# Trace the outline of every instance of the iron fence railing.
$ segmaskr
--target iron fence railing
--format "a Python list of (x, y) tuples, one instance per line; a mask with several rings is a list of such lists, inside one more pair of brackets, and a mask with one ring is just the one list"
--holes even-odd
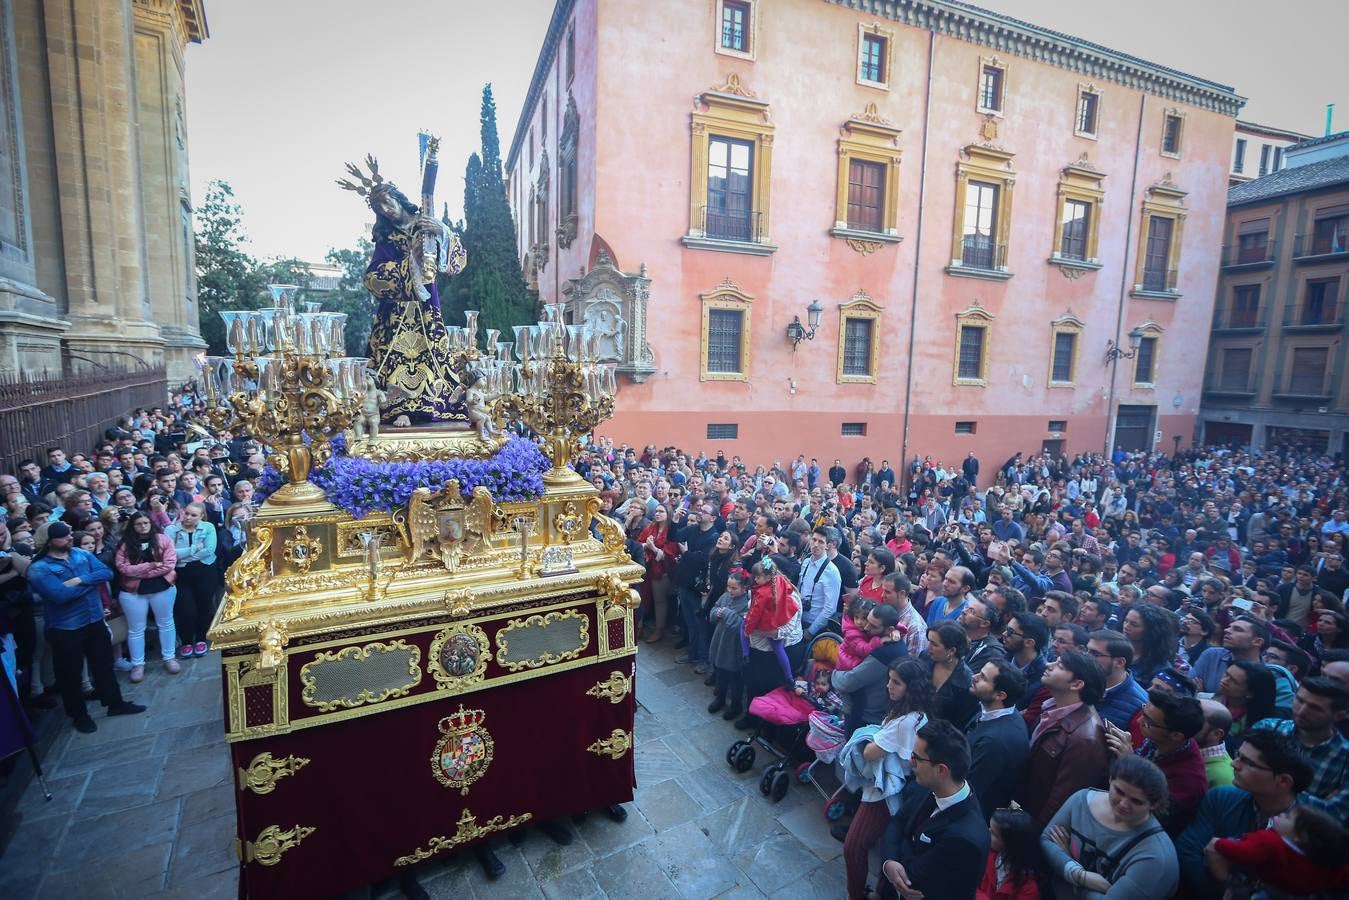
[(1006, 265), (1007, 248), (1005, 243), (996, 242), (990, 237), (979, 235), (967, 235), (962, 239), (961, 266), (968, 268), (991, 270), (1005, 269)]
[(1174, 268), (1168, 269), (1161, 269), (1145, 268), (1142, 287), (1144, 291), (1159, 293), (1176, 292), (1178, 279), (1178, 270)]
[(1267, 240), (1261, 243), (1253, 244), (1229, 244), (1222, 247), (1220, 264), (1225, 267), (1273, 263), (1276, 257), (1277, 247), (1277, 241)]
[(45, 465), (45, 450), (56, 445), (70, 452), (89, 452), (102, 438), (105, 430), (136, 407), (164, 406), (167, 396), (167, 374), (163, 367), (133, 371), (109, 370), (68, 376), (46, 373), (37, 376), (6, 374), (0, 376), (0, 471), (15, 472), (22, 459), (34, 458)]

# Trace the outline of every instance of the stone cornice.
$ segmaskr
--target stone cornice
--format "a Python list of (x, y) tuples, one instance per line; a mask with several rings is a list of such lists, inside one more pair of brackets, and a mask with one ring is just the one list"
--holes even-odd
[(209, 37), (204, 8), (204, 0), (133, 0), (133, 10), (147, 20), (156, 22), (163, 30), (172, 30), (177, 36), (181, 45), (189, 42), (200, 43)]
[(1109, 81), (1172, 100), (1235, 117), (1245, 102), (1231, 87), (1194, 76), (1074, 37), (953, 0), (825, 0), (828, 2), (993, 49), (1003, 53), (1053, 65), (1095, 79)]
[(517, 123), (505, 164), (507, 177), (511, 173), (528, 128), (528, 123), (551, 70), (559, 45), (565, 33), (565, 28), (575, 4), (575, 0), (556, 0), (555, 7)]

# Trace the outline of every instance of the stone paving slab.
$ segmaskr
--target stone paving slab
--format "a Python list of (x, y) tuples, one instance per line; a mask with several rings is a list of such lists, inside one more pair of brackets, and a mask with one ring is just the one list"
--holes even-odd
[[(842, 846), (829, 835), (819, 791), (793, 782), (786, 798), (776, 803), (759, 793), (759, 778), (776, 756), (761, 748), (753, 768), (738, 774), (724, 762), (729, 744), (749, 736), (706, 708), (713, 694), (691, 666), (675, 664), (670, 640), (659, 646), (642, 645), (637, 660), (637, 709), (634, 757), (639, 785), (625, 824), (594, 813), (579, 823), (561, 822), (575, 836), (570, 846), (560, 847), (534, 828), (526, 831), (518, 846), (505, 839), (493, 843), (508, 872), (490, 883), (469, 853), (427, 862), (417, 873), (432, 898), (504, 898), (685, 900), (832, 897), (843, 893)], [(223, 741), (218, 658), (213, 654), (185, 662), (179, 677), (150, 665), (142, 685), (122, 684), (125, 695), (150, 707), (145, 715), (108, 719), (91, 703), (99, 732), (85, 736), (64, 727), (44, 761), (54, 798), (47, 803), (33, 784), (20, 797), (8, 844), (0, 849), (0, 897), (108, 900), (117, 897), (223, 899), (237, 895), (233, 785)], [(338, 900), (381, 900), (402, 897), (393, 884), (353, 890)]]

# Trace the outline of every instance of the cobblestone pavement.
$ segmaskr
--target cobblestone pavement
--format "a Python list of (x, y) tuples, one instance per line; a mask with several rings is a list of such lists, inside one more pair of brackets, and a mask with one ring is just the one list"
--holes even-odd
[[(743, 733), (705, 710), (711, 693), (689, 666), (676, 666), (672, 647), (642, 647), (637, 658), (636, 795), (625, 824), (592, 813), (582, 825), (567, 824), (578, 838), (564, 848), (532, 829), (519, 847), (498, 839), (494, 847), (508, 868), (504, 877), (489, 883), (469, 854), (418, 869), (423, 884), (433, 898), (688, 898), (835, 898), (843, 893), (842, 845), (830, 837), (817, 788), (794, 783), (784, 800), (774, 803), (757, 790), (762, 769), (773, 759), (762, 753), (752, 770), (738, 775), (725, 762), (726, 748)], [(95, 714), (99, 732), (85, 737), (64, 726), (45, 759), (53, 800), (45, 803), (35, 782), (19, 800), (14, 836), (0, 858), (0, 895), (8, 900), (28, 898), (234, 898), (237, 893), (233, 839), (233, 785), (223, 748), (218, 657), (186, 661), (182, 675), (172, 677), (152, 665), (142, 685), (122, 685), (127, 696), (150, 707), (144, 715), (111, 719)], [(381, 900), (399, 893), (365, 889), (343, 900)]]

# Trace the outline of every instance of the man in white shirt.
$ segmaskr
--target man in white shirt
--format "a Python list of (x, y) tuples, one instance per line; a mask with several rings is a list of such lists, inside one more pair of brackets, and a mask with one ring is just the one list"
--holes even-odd
[(801, 594), (803, 611), (802, 618), (806, 630), (812, 637), (826, 628), (829, 620), (837, 611), (841, 588), (841, 578), (837, 567), (828, 557), (828, 529), (822, 526), (815, 529), (810, 538), (810, 556), (802, 565), (798, 585)]

